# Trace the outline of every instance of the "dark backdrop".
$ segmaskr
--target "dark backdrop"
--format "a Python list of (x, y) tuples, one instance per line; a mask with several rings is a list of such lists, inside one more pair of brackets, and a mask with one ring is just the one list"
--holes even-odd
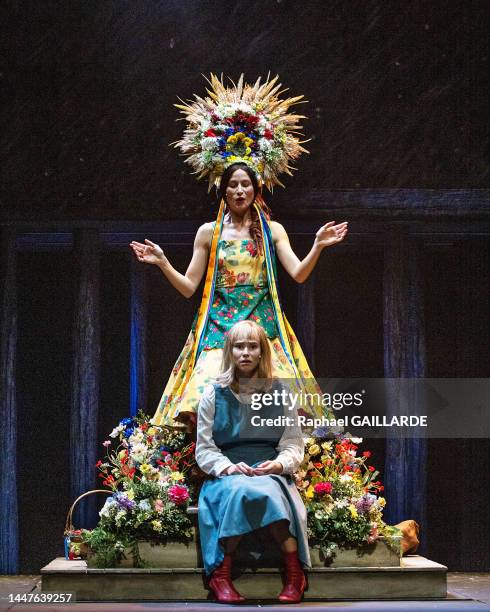
[(484, 153), (489, 138), (484, 134), (488, 64), (488, 1), (448, 1), (318, 0), (303, 2), (288, 0), (105, 0), (28, 2), (5, 0), (2, 5), (4, 33), (1, 79), (5, 109), (0, 150), (7, 157), (1, 168), (2, 204), (12, 216), (99, 218), (207, 217), (207, 198), (169, 144), (177, 139), (184, 125), (175, 122), (177, 95), (187, 100), (194, 93), (204, 94), (204, 74), (223, 72), (236, 80), (243, 71), (251, 82), (261, 75), (278, 73), (293, 95), (304, 94), (308, 102), (300, 108), (308, 118), (304, 128), (311, 154), (298, 161), (298, 178), (286, 177), (287, 193), (278, 188), (274, 207), (297, 213), (295, 205), (308, 188), (405, 187), (452, 188), (488, 186), (489, 175)]

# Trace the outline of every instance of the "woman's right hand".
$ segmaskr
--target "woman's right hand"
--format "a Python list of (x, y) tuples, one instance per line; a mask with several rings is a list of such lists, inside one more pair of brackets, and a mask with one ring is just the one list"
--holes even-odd
[(243, 462), (241, 462), (228, 467), (225, 471), (224, 470), (225, 475), (238, 474), (244, 474), (250, 476), (254, 476), (254, 469)]
[(145, 238), (145, 244), (134, 241), (130, 243), (130, 246), (137, 257), (138, 261), (145, 263), (157, 265), (165, 260), (165, 256), (163, 251), (160, 246)]

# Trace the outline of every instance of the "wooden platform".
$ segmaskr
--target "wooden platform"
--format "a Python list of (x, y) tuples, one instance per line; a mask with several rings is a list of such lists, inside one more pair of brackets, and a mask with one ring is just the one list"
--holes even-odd
[[(85, 561), (67, 561), (63, 558), (57, 558), (41, 570), (43, 592), (75, 592), (77, 601), (196, 601), (208, 599), (209, 593), (206, 587), (204, 573), (201, 568), (118, 568), (104, 569), (88, 568)], [(307, 572), (309, 585), (304, 600), (355, 599), (389, 600), (394, 599), (443, 599), (447, 596), (446, 567), (417, 555), (402, 558), (400, 567), (351, 567), (313, 568)], [(274, 600), (282, 587), (281, 573), (276, 569), (262, 568), (255, 571), (245, 569), (234, 581), (239, 591), (250, 600)]]

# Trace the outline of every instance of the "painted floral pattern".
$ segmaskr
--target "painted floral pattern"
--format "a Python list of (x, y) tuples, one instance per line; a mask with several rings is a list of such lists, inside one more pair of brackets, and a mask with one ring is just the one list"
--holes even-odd
[[(281, 344), (273, 306), (268, 287), (265, 258), (259, 253), (254, 241), (250, 239), (239, 240), (220, 241), (218, 247), (218, 263), (215, 290), (203, 341), (203, 348), (191, 372), (192, 352), (196, 328), (197, 314), (183, 350), (176, 362), (166, 386), (154, 417), (155, 424), (173, 424), (175, 417), (184, 412), (197, 412), (200, 398), (205, 388), (219, 373), (226, 335), (233, 324), (240, 320), (249, 319), (255, 321), (264, 328), (271, 347), (274, 376), (284, 379), (295, 379), (295, 374)], [(291, 340), (292, 356), (307, 392), (314, 393), (321, 392), (316, 381), (312, 375), (300, 346), (286, 318), (285, 321), (288, 334)], [(174, 388), (183, 388), (179, 395), (174, 395)], [(320, 416), (320, 411), (314, 407), (311, 412)]]
[(259, 255), (255, 242), (251, 239), (239, 240), (220, 241), (218, 255), (218, 269), (214, 296), (204, 337), (203, 346), (204, 350), (223, 347), (229, 329), (238, 321), (249, 319), (254, 321), (263, 327), (268, 338), (274, 338), (278, 335), (273, 306), (268, 289), (264, 258)]

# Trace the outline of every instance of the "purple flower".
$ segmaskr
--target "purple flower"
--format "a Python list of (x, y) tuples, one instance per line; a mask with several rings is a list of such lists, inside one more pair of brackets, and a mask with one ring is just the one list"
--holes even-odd
[(365, 493), (356, 503), (356, 509), (361, 513), (367, 513), (376, 500), (376, 496), (369, 493)]
[(115, 497), (116, 503), (121, 507), (130, 510), (134, 508), (135, 504), (135, 502), (127, 497), (128, 496), (123, 493), (117, 493)]

